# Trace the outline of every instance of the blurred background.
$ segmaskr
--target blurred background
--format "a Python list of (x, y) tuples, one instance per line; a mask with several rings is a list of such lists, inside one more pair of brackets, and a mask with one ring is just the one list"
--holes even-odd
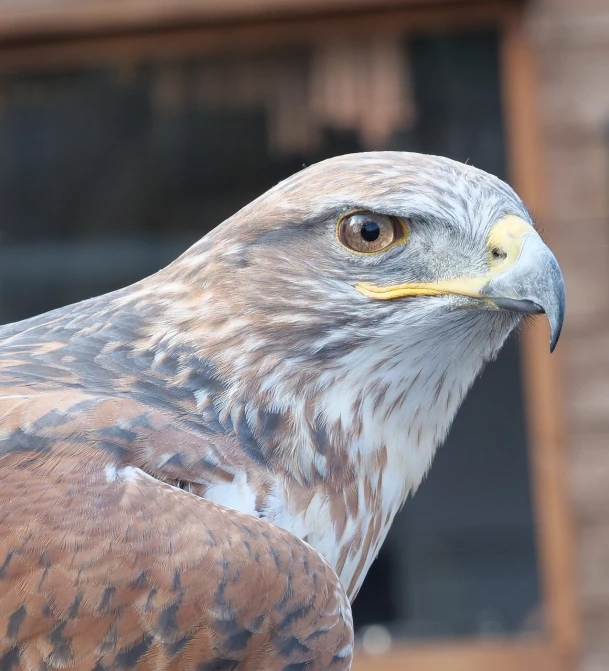
[(309, 164), (333, 155), (372, 149), (396, 149), (446, 155), (496, 174), (514, 185), (530, 207), (565, 271), (569, 301), (564, 337), (553, 359), (547, 355), (547, 326), (541, 322), (514, 339), (475, 385), (423, 485), (399, 516), (353, 608), (361, 647), (355, 669), (499, 671), (609, 670), (609, 260), (609, 0), (460, 1), (442, 0), (0, 0), (0, 322), (10, 322), (131, 283), (161, 268), (218, 223), (283, 178)]

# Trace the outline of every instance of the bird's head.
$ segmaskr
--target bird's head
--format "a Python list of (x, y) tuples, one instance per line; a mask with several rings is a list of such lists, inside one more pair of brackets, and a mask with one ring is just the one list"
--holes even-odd
[(323, 426), (353, 426), (356, 418), (377, 415), (375, 441), (383, 441), (384, 427), (401, 422), (412, 432), (418, 415), (435, 427), (428, 438), (433, 444), (441, 440), (464, 394), (487, 360), (492, 359), (524, 314), (546, 313), (550, 327), (550, 349), (556, 346), (565, 310), (565, 290), (559, 265), (534, 228), (524, 204), (508, 185), (483, 171), (447, 159), (402, 152), (380, 152), (341, 156), (310, 166), (270, 190), (211, 232), (170, 267), (173, 278), (197, 288), (189, 294), (189, 306), (178, 300), (172, 309), (174, 328), (181, 317), (189, 326), (182, 331), (233, 385), (249, 389), (249, 394), (275, 406), (283, 399), (312, 399)]

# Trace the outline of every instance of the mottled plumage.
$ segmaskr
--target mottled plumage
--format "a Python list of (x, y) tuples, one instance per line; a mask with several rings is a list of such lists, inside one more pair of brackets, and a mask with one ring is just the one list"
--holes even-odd
[[(468, 388), (487, 361), (493, 358), (524, 312), (547, 311), (555, 343), (564, 311), (564, 289), (556, 261), (533, 230), (526, 208), (507, 185), (486, 173), (442, 158), (389, 152), (344, 156), (312, 166), (275, 187), (222, 224), (165, 269), (131, 287), (0, 329), (0, 668), (16, 670), (196, 669), (200, 671), (308, 671), (349, 669), (353, 639), (350, 606), (401, 504), (419, 485)], [(353, 211), (369, 211), (404, 222), (404, 237), (381, 253), (358, 254), (342, 245), (336, 223)]]

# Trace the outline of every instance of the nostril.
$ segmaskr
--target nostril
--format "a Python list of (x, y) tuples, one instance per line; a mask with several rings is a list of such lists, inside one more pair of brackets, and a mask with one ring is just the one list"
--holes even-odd
[(499, 247), (494, 247), (491, 251), (491, 255), (494, 260), (503, 260), (503, 259), (507, 258), (507, 254), (504, 250)]

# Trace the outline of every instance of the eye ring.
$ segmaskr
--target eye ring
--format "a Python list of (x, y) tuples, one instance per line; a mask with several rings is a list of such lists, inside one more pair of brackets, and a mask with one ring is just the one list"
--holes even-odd
[(344, 214), (337, 220), (336, 231), (337, 238), (341, 245), (354, 253), (368, 256), (384, 252), (396, 245), (405, 243), (408, 236), (408, 229), (404, 220), (398, 217), (386, 215), (364, 210), (355, 210)]

